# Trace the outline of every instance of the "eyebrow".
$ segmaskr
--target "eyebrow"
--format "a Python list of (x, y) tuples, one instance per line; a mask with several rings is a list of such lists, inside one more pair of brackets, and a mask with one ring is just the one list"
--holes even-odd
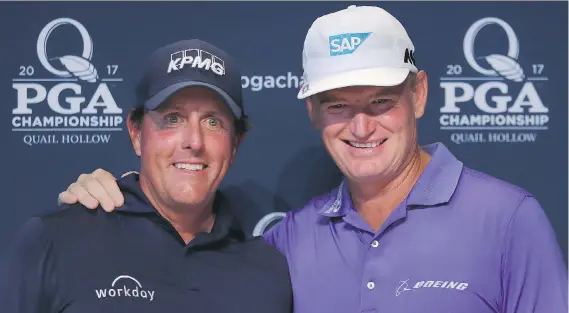
[(374, 97), (389, 96), (397, 95), (401, 93), (401, 89), (400, 86), (390, 86), (378, 91), (374, 94)]
[[(397, 95), (398, 93), (397, 87), (393, 86), (395, 87), (388, 87), (384, 89), (376, 91), (371, 97), (371, 98), (375, 98), (385, 96), (390, 96)], [(318, 96), (319, 103), (322, 104), (338, 102), (343, 102), (348, 101), (340, 97), (336, 97), (331, 95), (325, 94), (323, 94)]]
[(318, 96), (318, 100), (319, 104), (324, 104), (328, 103), (346, 101), (341, 98), (339, 98), (329, 95), (323, 94), (325, 95), (320, 95)]
[(219, 110), (211, 109), (207, 110), (204, 110), (202, 113), (206, 115), (214, 116), (218, 116), (217, 117), (225, 115), (223, 111)]

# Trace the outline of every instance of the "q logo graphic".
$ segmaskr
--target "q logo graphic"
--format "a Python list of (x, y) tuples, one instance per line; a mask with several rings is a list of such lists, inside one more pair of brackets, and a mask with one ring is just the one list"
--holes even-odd
[[(37, 52), (40, 62), (46, 70), (55, 75), (64, 78), (74, 76), (82, 80), (93, 83), (97, 81), (98, 77), (96, 69), (90, 62), (93, 52), (93, 42), (86, 28), (81, 23), (69, 18), (60, 18), (49, 23), (43, 28), (38, 37), (37, 46)], [(68, 71), (59, 70), (55, 69), (50, 63), (47, 56), (46, 46), (50, 35), (57, 27), (66, 24), (74, 26), (80, 33), (83, 43), (83, 50), (81, 57), (72, 55), (67, 55), (54, 58), (59, 60)]]
[[(463, 43), (463, 48), (466, 61), (474, 70), (483, 75), (490, 76), (502, 76), (510, 80), (517, 82), (521, 82), (525, 77), (522, 68), (516, 61), (519, 54), (519, 43), (516, 34), (511, 26), (507, 23), (500, 19), (490, 17), (475, 22), (468, 30), (465, 35)], [(496, 54), (491, 54), (483, 58), (492, 66), (492, 70), (481, 67), (476, 61), (474, 54), (474, 45), (475, 39), (479, 31), (484, 27), (491, 24), (496, 24), (502, 27), (506, 34), (508, 41), (508, 49), (507, 56)]]

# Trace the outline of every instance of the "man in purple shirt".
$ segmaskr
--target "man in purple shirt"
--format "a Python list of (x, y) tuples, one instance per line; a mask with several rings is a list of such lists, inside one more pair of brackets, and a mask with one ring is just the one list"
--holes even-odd
[[(427, 99), (427, 75), (415, 67), (414, 47), (404, 28), (397, 19), (379, 7), (351, 7), (319, 18), (312, 25), (305, 39), (303, 55), (304, 82), (297, 98), (306, 100), (308, 112), (314, 125), (321, 133), (324, 145), (346, 178), (328, 194), (314, 198), (303, 208), (288, 213), (282, 221), (263, 235), (287, 257), (294, 290), (295, 313), (349, 313), (362, 312), (416, 313), (558, 313), (567, 312), (567, 271), (553, 230), (537, 200), (527, 191), (466, 167), (441, 143), (418, 146), (416, 120), (423, 115)], [(107, 211), (122, 205), (123, 200), (111, 174), (101, 169), (89, 175), (84, 175), (60, 196), (60, 201), (68, 203), (80, 202), (95, 209), (100, 202)]]

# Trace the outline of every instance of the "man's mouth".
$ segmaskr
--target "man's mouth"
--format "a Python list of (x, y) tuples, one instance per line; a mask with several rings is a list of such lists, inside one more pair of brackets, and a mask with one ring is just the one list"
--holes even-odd
[(207, 168), (208, 166), (207, 164), (199, 163), (174, 163), (174, 166), (179, 169), (190, 171), (201, 171)]
[(353, 147), (358, 148), (364, 148), (362, 149), (369, 148), (374, 148), (384, 143), (387, 139), (388, 138), (385, 138), (380, 140), (367, 142), (359, 142), (344, 140), (343, 141), (347, 144)]

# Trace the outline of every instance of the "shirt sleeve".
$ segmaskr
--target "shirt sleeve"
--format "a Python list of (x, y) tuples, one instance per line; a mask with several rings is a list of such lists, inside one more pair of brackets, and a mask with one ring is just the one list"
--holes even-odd
[(46, 235), (44, 226), (40, 218), (32, 218), (25, 223), (17, 233), (6, 253), (0, 269), (0, 313), (47, 313), (52, 312), (51, 307), (52, 300), (48, 292), (48, 284), (53, 283), (54, 273), (52, 250), (52, 244)]
[(520, 204), (513, 216), (506, 232), (503, 260), (502, 275), (503, 297), (503, 313), (566, 313), (568, 309), (568, 282), (567, 271), (557, 239), (549, 221), (539, 203), (534, 197), (527, 196)]

